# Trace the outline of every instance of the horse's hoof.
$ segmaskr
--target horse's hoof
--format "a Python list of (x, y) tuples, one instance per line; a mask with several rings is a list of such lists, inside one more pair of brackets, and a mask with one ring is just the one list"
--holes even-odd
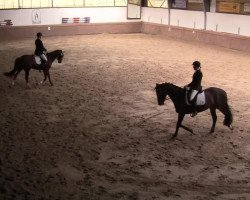
[(176, 137), (176, 135), (173, 135), (170, 139), (170, 141), (174, 140)]
[(229, 128), (231, 130), (233, 130), (234, 129), (232, 125), (230, 125)]

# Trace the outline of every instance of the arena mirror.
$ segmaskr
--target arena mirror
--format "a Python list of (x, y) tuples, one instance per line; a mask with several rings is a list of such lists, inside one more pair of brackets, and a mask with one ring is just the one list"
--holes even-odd
[(127, 18), (130, 19), (141, 19), (141, 0), (128, 0), (127, 3)]

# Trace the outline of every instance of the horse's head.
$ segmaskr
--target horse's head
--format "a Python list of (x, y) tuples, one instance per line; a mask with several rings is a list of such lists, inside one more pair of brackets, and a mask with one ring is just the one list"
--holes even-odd
[(155, 90), (157, 95), (158, 105), (164, 105), (165, 99), (166, 101), (166, 97), (168, 94), (168, 83), (163, 83), (161, 84), (156, 84)]
[(64, 52), (62, 50), (58, 50), (57, 53), (57, 57), (58, 63), (61, 63), (63, 59), (64, 55)]

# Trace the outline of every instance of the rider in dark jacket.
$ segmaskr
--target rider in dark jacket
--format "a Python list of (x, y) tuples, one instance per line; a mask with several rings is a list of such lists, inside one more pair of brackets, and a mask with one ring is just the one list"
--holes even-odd
[(199, 61), (195, 61), (194, 63), (193, 61), (193, 67), (195, 71), (193, 75), (192, 82), (187, 85), (188, 88), (189, 86), (191, 90), (199, 90), (197, 91), (201, 90), (201, 83), (203, 75), (201, 71), (200, 63)]
[(36, 48), (35, 51), (35, 55), (39, 56), (40, 57), (42, 62), (42, 66), (46, 66), (45, 65), (47, 61), (46, 53), (47, 51), (43, 44), (42, 39), (41, 41), (42, 33), (40, 32), (38, 33), (37, 34), (37, 39), (35, 40), (35, 44)]
[(201, 71), (201, 65), (199, 61), (194, 61), (192, 65), (193, 65), (193, 68), (195, 71), (193, 75), (193, 77), (192, 82), (187, 85), (186, 88), (187, 88), (191, 91), (190, 94), (190, 99), (189, 99), (193, 107), (194, 111), (191, 115), (193, 117), (197, 114), (196, 109), (196, 102), (195, 102), (198, 92), (202, 90), (201, 82), (202, 80), (203, 75)]

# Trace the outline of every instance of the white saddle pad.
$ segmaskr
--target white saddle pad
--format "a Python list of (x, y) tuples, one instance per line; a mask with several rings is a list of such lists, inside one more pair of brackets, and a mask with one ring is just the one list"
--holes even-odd
[(204, 90), (202, 93), (198, 94), (197, 98), (196, 105), (205, 105), (205, 95)]
[(35, 55), (35, 61), (37, 65), (41, 65), (41, 58), (40, 57)]
[[(205, 105), (206, 101), (205, 103), (205, 95), (204, 90), (203, 92), (198, 94), (196, 102), (196, 105), (200, 106), (201, 105)], [(188, 100), (188, 99), (187, 95), (188, 97), (188, 92), (186, 92), (186, 101), (187, 105), (191, 105)]]

